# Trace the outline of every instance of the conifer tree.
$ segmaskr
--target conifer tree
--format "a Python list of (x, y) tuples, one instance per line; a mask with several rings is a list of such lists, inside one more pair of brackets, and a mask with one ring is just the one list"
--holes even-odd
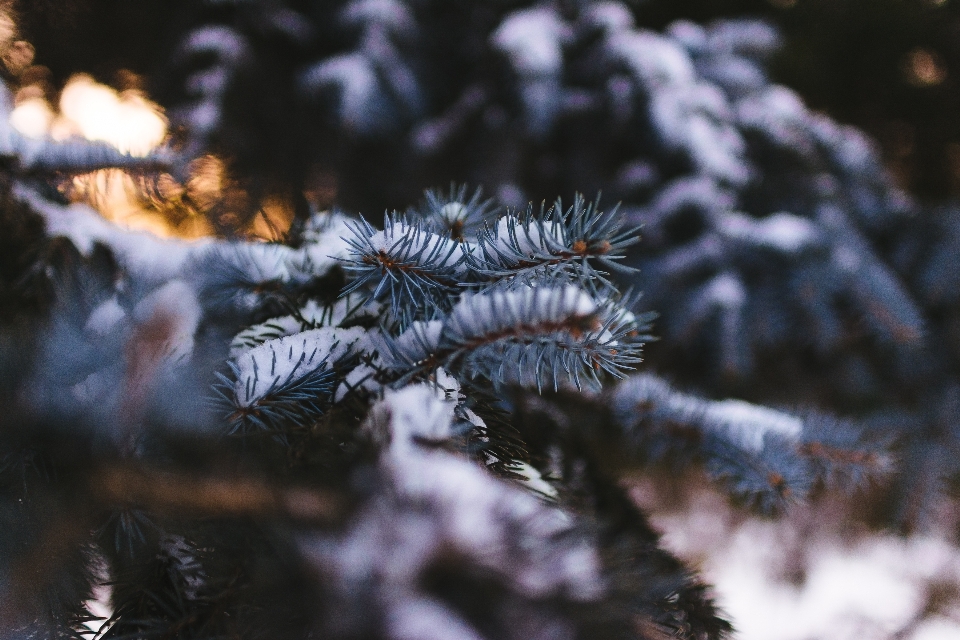
[[(636, 25), (630, 5), (614, 2), (232, 1), (176, 3), (152, 78), (174, 130), (162, 149), (140, 158), (85, 140), (28, 139), (7, 124), (13, 98), (2, 89), (0, 200), (9, 253), (3, 264), (2, 392), (7, 409), (0, 420), (0, 630), (11, 637), (89, 636), (89, 601), (97, 587), (109, 585), (111, 612), (97, 637), (546, 638), (724, 638), (731, 631), (698, 578), (667, 552), (620, 482), (626, 474), (658, 465), (679, 476), (703, 468), (741, 504), (774, 515), (819, 491), (850, 491), (893, 473), (891, 523), (918, 523), (957, 473), (955, 332), (957, 217), (950, 207), (930, 213), (891, 185), (868, 138), (809, 110), (790, 89), (770, 83), (765, 66), (779, 40), (772, 26), (757, 21), (676, 22), (661, 34)], [(183, 182), (208, 153), (222, 159), (245, 199), (205, 210), (223, 236), (188, 242), (122, 229), (58, 191), (64, 177), (109, 166), (139, 177), (146, 196), (158, 197), (160, 178)], [(235, 222), (256, 215), (266, 197), (282, 197), (297, 214), (287, 235), (267, 242), (240, 237)], [(336, 182), (336, 203), (305, 196), (316, 180)]]

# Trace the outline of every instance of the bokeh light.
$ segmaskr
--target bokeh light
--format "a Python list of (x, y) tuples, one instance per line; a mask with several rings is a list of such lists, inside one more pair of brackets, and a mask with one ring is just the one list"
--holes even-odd
[[(102, 170), (74, 177), (64, 188), (71, 200), (90, 203), (107, 218), (128, 228), (149, 231), (162, 237), (198, 238), (213, 235), (216, 231), (208, 216), (214, 209), (221, 225), (227, 227), (239, 225), (237, 212), (249, 206), (247, 193), (231, 182), (223, 160), (206, 155), (190, 164), (187, 184), (180, 184), (169, 174), (141, 178), (116, 170)], [(16, 94), (16, 104), (9, 121), (23, 135), (34, 138), (49, 137), (57, 141), (78, 137), (107, 143), (131, 155), (143, 157), (158, 149), (167, 139), (167, 121), (160, 106), (150, 100), (138, 89), (119, 90), (98, 82), (87, 74), (76, 74), (63, 86), (56, 109), (47, 98), (48, 89), (38, 82), (22, 86)], [(241, 231), (243, 236), (268, 239), (280, 239), (293, 221), (292, 206), (276, 198), (268, 198), (258, 204), (258, 213)], [(33, 74), (44, 79), (43, 72)]]

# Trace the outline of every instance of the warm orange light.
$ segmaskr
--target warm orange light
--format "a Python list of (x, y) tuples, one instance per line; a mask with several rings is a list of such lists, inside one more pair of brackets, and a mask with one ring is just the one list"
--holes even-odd
[(47, 135), (55, 119), (56, 115), (46, 100), (39, 96), (34, 96), (20, 102), (12, 112), (10, 116), (10, 124), (22, 134), (34, 138), (39, 138)]
[[(215, 231), (206, 214), (218, 209), (216, 216), (220, 224), (238, 217), (233, 211), (248, 207), (247, 194), (231, 182), (224, 162), (213, 156), (204, 156), (191, 163), (189, 179), (183, 185), (167, 174), (151, 178), (150, 192), (157, 197), (151, 202), (138, 178), (118, 170), (104, 170), (74, 177), (64, 190), (71, 199), (90, 203), (105, 217), (125, 227), (153, 232), (158, 235), (191, 238), (213, 235)], [(77, 74), (68, 81), (61, 93), (58, 110), (46, 100), (41, 86), (31, 85), (20, 88), (16, 95), (16, 105), (10, 117), (11, 125), (24, 135), (37, 138), (48, 136), (56, 140), (78, 137), (105, 142), (135, 156), (144, 156), (161, 145), (167, 134), (167, 122), (160, 107), (135, 90), (119, 91), (96, 81), (88, 75)], [(260, 203), (260, 213), (239, 232), (254, 237), (279, 239), (289, 227), (293, 216), (290, 204), (272, 199)]]
[(106, 142), (125, 152), (138, 156), (144, 156), (160, 145), (166, 136), (167, 124), (160, 107), (146, 99), (140, 92), (133, 90), (118, 92), (110, 87), (96, 82), (89, 76), (78, 74), (70, 79), (61, 93), (60, 106), (60, 116), (52, 124), (50, 134), (56, 139), (63, 139), (75, 135)]
[(62, 91), (58, 111), (54, 111), (50, 104), (43, 98), (42, 92), (28, 86), (17, 92), (17, 104), (11, 115), (11, 124), (24, 135), (35, 137), (48, 135), (57, 140), (63, 140), (75, 136), (107, 142), (121, 150), (139, 156), (145, 155), (160, 145), (166, 136), (167, 124), (160, 107), (135, 90), (117, 91), (109, 86), (98, 83), (87, 75), (78, 73), (69, 80)]
[[(160, 107), (146, 99), (140, 92), (129, 90), (120, 92), (79, 73), (69, 80), (61, 93), (58, 110), (54, 110), (38, 86), (25, 86), (16, 93), (16, 105), (10, 116), (11, 125), (24, 135), (36, 138), (48, 136), (56, 140), (78, 137), (105, 142), (133, 155), (142, 156), (157, 148), (166, 136), (167, 124)], [(209, 235), (210, 227), (200, 228), (192, 224), (189, 232), (173, 227), (161, 213), (150, 207), (139, 197), (135, 180), (121, 171), (109, 170), (76, 176), (69, 186), (69, 194), (73, 199), (90, 202), (107, 218), (129, 228), (148, 230), (162, 236), (182, 236)]]
[(256, 237), (271, 240), (280, 240), (292, 224), (294, 216), (292, 208), (285, 203), (274, 199), (268, 199), (262, 203), (259, 213), (253, 220), (250, 226), (249, 233)]
[(924, 87), (940, 85), (947, 77), (947, 70), (941, 58), (935, 52), (922, 48), (918, 48), (909, 53), (904, 63), (907, 80), (913, 85)]

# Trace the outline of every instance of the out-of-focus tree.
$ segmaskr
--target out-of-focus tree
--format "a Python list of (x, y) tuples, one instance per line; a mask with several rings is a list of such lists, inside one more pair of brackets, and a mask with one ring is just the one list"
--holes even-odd
[(929, 199), (960, 195), (960, 36), (960, 6), (951, 0), (682, 0), (675, 2), (652, 0), (638, 4), (637, 12), (641, 19), (655, 25), (664, 25), (680, 16), (700, 21), (731, 15), (755, 15), (770, 19), (782, 28), (786, 45), (773, 63), (772, 74), (777, 80), (797, 89), (811, 106), (865, 130), (882, 144), (885, 160), (901, 186)]

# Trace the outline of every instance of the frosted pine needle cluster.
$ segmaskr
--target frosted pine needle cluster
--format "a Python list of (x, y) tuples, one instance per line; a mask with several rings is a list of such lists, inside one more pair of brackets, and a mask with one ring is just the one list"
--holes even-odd
[[(222, 392), (232, 402), (234, 419), (261, 427), (317, 419), (322, 397), (330, 402), (363, 389), (388, 388), (434, 377), (439, 368), (462, 384), (498, 387), (509, 383), (544, 388), (599, 386), (602, 380), (622, 377), (639, 364), (646, 322), (621, 304), (621, 297), (601, 268), (622, 257), (621, 249), (636, 240), (636, 230), (623, 232), (613, 218), (579, 199), (567, 210), (559, 202), (536, 218), (530, 210), (475, 219), (492, 207), (481, 203), (479, 190), (466, 203), (447, 202), (430, 192), (423, 210), (387, 217), (382, 231), (363, 221), (345, 222), (345, 250), (337, 256), (349, 279), (339, 300), (318, 315), (316, 302), (293, 315), (275, 318), (240, 333), (232, 342), (234, 388)], [(339, 391), (329, 384), (334, 375), (346, 381)], [(474, 227), (478, 236), (466, 235)]]

